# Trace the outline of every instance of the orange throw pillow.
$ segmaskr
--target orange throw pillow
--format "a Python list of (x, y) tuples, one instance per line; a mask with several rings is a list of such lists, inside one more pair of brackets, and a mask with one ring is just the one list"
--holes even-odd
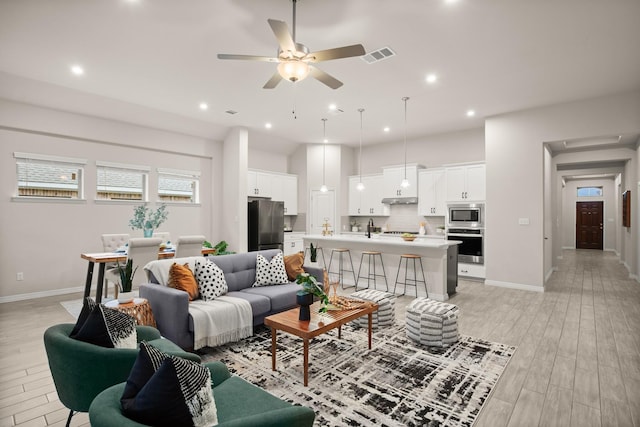
[(192, 301), (198, 298), (198, 286), (195, 278), (187, 263), (182, 266), (174, 262), (170, 268), (169, 275), (168, 286), (180, 290), (187, 292), (189, 296), (189, 300)]
[(294, 281), (298, 275), (305, 272), (303, 268), (304, 260), (304, 252), (300, 251), (298, 253), (286, 256), (284, 258), (285, 269), (289, 280)]

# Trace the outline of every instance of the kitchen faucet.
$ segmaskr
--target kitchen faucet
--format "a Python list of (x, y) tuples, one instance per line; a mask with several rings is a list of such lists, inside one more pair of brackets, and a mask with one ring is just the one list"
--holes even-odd
[(373, 219), (371, 217), (367, 225), (367, 237), (370, 238), (371, 238), (371, 231), (374, 227)]

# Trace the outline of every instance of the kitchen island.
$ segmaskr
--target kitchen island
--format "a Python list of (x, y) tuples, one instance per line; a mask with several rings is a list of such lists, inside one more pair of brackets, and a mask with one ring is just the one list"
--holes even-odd
[[(415, 254), (421, 256), (426, 280), (429, 298), (441, 301), (449, 299), (449, 294), (455, 292), (455, 286), (457, 282), (457, 245), (462, 242), (448, 240), (441, 238), (418, 237), (412, 242), (405, 241), (399, 236), (372, 234), (370, 239), (364, 235), (342, 234), (329, 236), (315, 235), (307, 235), (303, 237), (305, 248), (313, 243), (315, 247), (323, 248), (327, 263), (327, 270), (331, 254), (331, 250), (337, 248), (345, 248), (350, 250), (353, 261), (355, 273), (357, 277), (362, 251), (380, 251), (382, 255), (389, 291), (393, 291), (401, 254)], [(384, 280), (378, 278), (376, 289), (385, 290)], [(417, 291), (418, 296), (425, 296), (424, 286), (419, 283)], [(349, 280), (349, 273), (345, 273), (345, 286), (352, 285), (353, 279)], [(415, 295), (415, 289), (411, 285), (407, 290), (406, 294), (411, 296)], [(359, 289), (366, 287), (366, 279), (360, 279)], [(367, 274), (366, 257), (361, 275)], [(402, 293), (403, 285), (398, 285), (395, 293)], [(404, 263), (400, 275), (400, 280), (404, 281)], [(337, 264), (337, 253), (334, 257), (334, 264)], [(408, 277), (413, 277), (412, 271)], [(334, 271), (336, 266), (332, 265)]]

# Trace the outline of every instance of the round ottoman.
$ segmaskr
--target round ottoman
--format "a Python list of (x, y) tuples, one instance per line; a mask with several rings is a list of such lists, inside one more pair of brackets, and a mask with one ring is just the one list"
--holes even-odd
[[(351, 294), (349, 297), (373, 302), (378, 305), (378, 310), (372, 314), (372, 329), (376, 329), (379, 327), (391, 326), (395, 320), (395, 295), (390, 293), (373, 289), (366, 289)], [(364, 316), (351, 322), (353, 324), (360, 327), (368, 328), (368, 316)]]
[(457, 323), (459, 312), (459, 308), (455, 305), (437, 301), (422, 297), (414, 299), (407, 307), (406, 318), (406, 328), (407, 336), (413, 340), (427, 346), (434, 346), (447, 347), (459, 340)]

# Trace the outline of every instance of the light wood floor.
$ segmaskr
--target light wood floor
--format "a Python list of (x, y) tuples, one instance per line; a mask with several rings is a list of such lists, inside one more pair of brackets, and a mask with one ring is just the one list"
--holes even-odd
[[(478, 282), (460, 281), (458, 293), (450, 300), (461, 308), (460, 333), (518, 346), (517, 351), (480, 416), (475, 426), (640, 426), (640, 284), (627, 278), (627, 272), (614, 255), (597, 251), (565, 251), (558, 271), (553, 274), (545, 292), (537, 293), (486, 286)], [(0, 426), (64, 426), (68, 412), (58, 401), (49, 371), (42, 341), (43, 332), (48, 326), (74, 320), (58, 302), (81, 297), (73, 294), (12, 303), (0, 304)], [(400, 297), (396, 317), (403, 319), (406, 306), (412, 297)], [(73, 417), (72, 426), (88, 425), (87, 414), (79, 414)]]

